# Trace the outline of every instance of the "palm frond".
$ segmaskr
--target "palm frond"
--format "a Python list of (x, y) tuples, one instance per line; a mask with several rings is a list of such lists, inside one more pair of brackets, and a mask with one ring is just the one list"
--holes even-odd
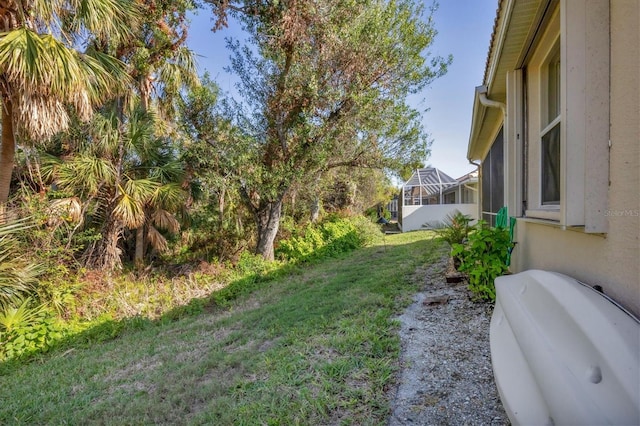
[(164, 252), (168, 250), (168, 243), (165, 237), (153, 226), (149, 226), (147, 233), (147, 240), (151, 246), (159, 252)]
[(14, 237), (17, 233), (26, 230), (32, 226), (29, 219), (24, 219), (13, 223), (0, 225), (0, 306), (5, 306), (19, 298), (35, 290), (37, 283), (37, 278), (43, 271), (41, 266), (35, 264), (31, 264), (22, 257), (19, 245)]
[(15, 328), (27, 326), (37, 322), (40, 315), (44, 309), (44, 305), (34, 307), (30, 307), (32, 302), (30, 298), (27, 298), (23, 300), (17, 299), (11, 304), (2, 306), (0, 310), (0, 328), (5, 332), (10, 332)]
[(102, 184), (113, 184), (116, 178), (117, 172), (113, 164), (109, 160), (89, 155), (78, 155), (60, 166), (56, 175), (58, 183), (62, 188), (70, 189), (84, 194), (95, 195)]
[(123, 223), (127, 227), (130, 229), (138, 228), (144, 224), (145, 220), (144, 204), (139, 200), (125, 193), (123, 193), (113, 211), (113, 215)]
[(126, 71), (126, 65), (118, 59), (93, 48), (89, 48), (84, 54), (79, 56), (79, 59), (83, 65), (86, 72), (87, 84), (86, 88), (89, 98), (92, 102), (97, 103), (111, 98), (118, 94), (122, 94), (125, 88), (132, 84), (132, 79)]
[(49, 207), (49, 223), (57, 223), (63, 220), (69, 222), (78, 224), (82, 222), (83, 218), (82, 213), (82, 205), (80, 199), (77, 197), (70, 197), (68, 198), (56, 199), (50, 202)]
[(91, 155), (102, 156), (109, 158), (115, 157), (120, 143), (120, 135), (118, 129), (118, 125), (119, 121), (116, 112), (108, 110), (95, 115), (90, 124), (90, 130), (93, 136), (91, 142), (88, 147)]
[(159, 79), (163, 86), (165, 94), (177, 94), (181, 89), (198, 86), (199, 82), (196, 63), (194, 57), (194, 53), (186, 47), (181, 47), (175, 51), (173, 56), (170, 61), (165, 62), (159, 70)]
[(134, 199), (144, 204), (151, 200), (156, 192), (160, 185), (159, 183), (153, 180), (147, 179), (130, 179), (125, 182), (123, 189), (123, 192)]
[(64, 107), (66, 104), (72, 105), (81, 119), (88, 119), (93, 112), (92, 105), (113, 95), (121, 86), (121, 81), (126, 81), (124, 66), (120, 61), (107, 55), (97, 52), (92, 55), (82, 54), (62, 42), (50, 34), (39, 34), (25, 27), (22, 27), (3, 34), (0, 38), (0, 69), (11, 88), (13, 99), (17, 104), (17, 126), (33, 138), (44, 139), (68, 127), (69, 117)]
[(137, 108), (130, 114), (127, 129), (127, 137), (129, 146), (134, 149), (139, 158), (140, 162), (145, 163), (153, 161), (157, 151), (155, 148), (156, 143), (156, 139), (154, 135), (154, 129), (155, 115), (150, 111), (144, 111), (140, 108)]
[(194, 53), (185, 46), (182, 46), (172, 52), (172, 56), (159, 67), (156, 72), (159, 83), (156, 88), (158, 92), (157, 101), (158, 109), (163, 117), (171, 118), (175, 112), (175, 100), (181, 90), (196, 87), (200, 85)]
[(76, 80), (84, 76), (80, 69), (77, 53), (49, 34), (41, 35), (25, 27), (21, 27), (4, 34), (0, 41), (0, 63), (7, 79), (19, 89), (32, 91), (35, 87), (40, 93), (64, 98), (68, 89), (85, 83)]
[(34, 15), (39, 17), (42, 23), (54, 33), (63, 33), (69, 39), (72, 44), (86, 40), (87, 31), (99, 39), (116, 41), (135, 33), (139, 25), (140, 11), (135, 2), (124, 0), (36, 0), (31, 2)]
[(171, 210), (174, 210), (185, 204), (188, 194), (179, 183), (169, 183), (159, 186), (154, 194), (152, 201), (153, 205), (162, 206)]
[(158, 228), (166, 230), (172, 234), (178, 233), (180, 229), (180, 224), (176, 218), (173, 214), (163, 209), (156, 209), (152, 215), (152, 223)]
[(179, 182), (183, 180), (185, 176), (185, 169), (183, 163), (179, 161), (169, 159), (169, 161), (163, 161), (163, 163), (150, 169), (149, 175), (160, 182), (167, 184), (171, 182)]
[(52, 181), (58, 169), (64, 162), (59, 158), (53, 155), (43, 152), (39, 152), (40, 166), (40, 171), (41, 169), (43, 179), (47, 182)]
[(16, 234), (19, 232), (26, 230), (35, 226), (31, 217), (26, 217), (10, 222), (11, 223), (0, 224), (0, 237), (11, 236)]
[(73, 12), (75, 28), (79, 30), (83, 27), (87, 29), (98, 38), (107, 40), (118, 41), (131, 35), (138, 29), (141, 16), (141, 11), (137, 6), (136, 2), (128, 0), (66, 0), (65, 3), (71, 3)]

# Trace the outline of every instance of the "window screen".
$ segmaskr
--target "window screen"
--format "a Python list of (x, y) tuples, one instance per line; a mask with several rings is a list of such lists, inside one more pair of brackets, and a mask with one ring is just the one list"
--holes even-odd
[(503, 131), (502, 128), (496, 137), (488, 154), (482, 164), (482, 218), (492, 226), (495, 226), (495, 215), (504, 204), (504, 172), (503, 149)]

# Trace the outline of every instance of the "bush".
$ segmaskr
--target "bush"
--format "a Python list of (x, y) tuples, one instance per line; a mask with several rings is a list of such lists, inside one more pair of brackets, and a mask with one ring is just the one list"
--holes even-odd
[(360, 216), (345, 218), (334, 215), (317, 224), (309, 224), (300, 231), (294, 232), (291, 238), (280, 241), (276, 251), (277, 256), (283, 259), (291, 261), (309, 261), (339, 255), (376, 242), (382, 235), (378, 226), (366, 218)]
[(468, 273), (469, 279), (469, 289), (480, 299), (494, 301), (495, 297), (494, 279), (508, 271), (507, 258), (509, 250), (513, 247), (508, 230), (503, 228), (491, 228), (483, 221), (479, 221), (474, 232), (469, 234), (467, 244), (453, 244), (452, 255), (461, 258), (460, 271)]

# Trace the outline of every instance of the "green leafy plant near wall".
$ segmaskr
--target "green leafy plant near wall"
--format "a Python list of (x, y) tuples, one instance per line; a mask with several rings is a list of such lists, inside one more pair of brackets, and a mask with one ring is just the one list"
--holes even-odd
[[(474, 228), (469, 224), (473, 220), (470, 215), (466, 215), (457, 210), (448, 214), (443, 221), (431, 226), (437, 234), (439, 240), (446, 242), (452, 249), (456, 245), (464, 244), (468, 238), (469, 232)], [(455, 268), (459, 269), (461, 262), (461, 258), (452, 254)]]
[(469, 279), (469, 288), (478, 299), (494, 301), (496, 296), (494, 282), (495, 278), (502, 275), (508, 271), (507, 260), (509, 251), (513, 246), (508, 230), (500, 227), (492, 228), (484, 221), (479, 221), (474, 230), (469, 236), (466, 244), (453, 244), (452, 256), (461, 258), (460, 271), (468, 273)]

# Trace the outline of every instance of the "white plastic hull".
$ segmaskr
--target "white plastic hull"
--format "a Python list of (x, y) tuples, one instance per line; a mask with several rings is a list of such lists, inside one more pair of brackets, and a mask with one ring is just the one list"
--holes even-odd
[(513, 424), (534, 425), (556, 424), (640, 425), (640, 325), (638, 321), (599, 293), (562, 274), (536, 270), (530, 270), (518, 274), (501, 277), (495, 280), (497, 298), (490, 328), (490, 344), (495, 379), (505, 410)]

